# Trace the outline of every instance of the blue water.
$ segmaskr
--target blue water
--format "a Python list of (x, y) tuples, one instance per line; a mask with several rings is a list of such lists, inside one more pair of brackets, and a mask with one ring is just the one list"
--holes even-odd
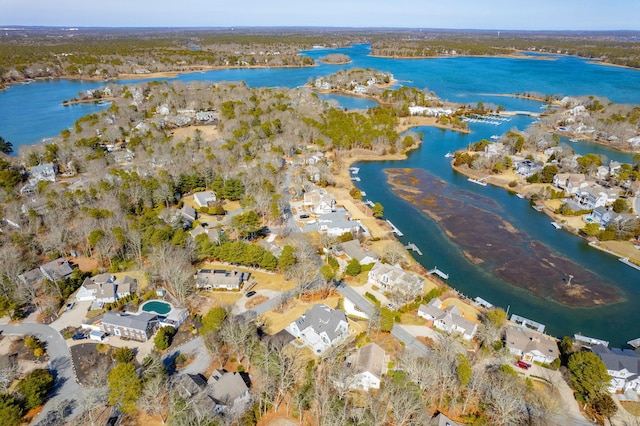
[[(550, 333), (560, 335), (582, 332), (619, 345), (640, 334), (640, 273), (618, 262), (616, 258), (590, 248), (580, 239), (550, 226), (548, 217), (533, 211), (526, 200), (520, 199), (499, 188), (477, 186), (452, 171), (444, 154), (495, 134), (499, 135), (515, 127), (523, 130), (532, 122), (528, 117), (514, 117), (510, 122), (500, 125), (472, 124), (470, 135), (429, 128), (415, 129), (424, 132), (424, 144), (405, 161), (363, 163), (359, 165), (362, 181), (358, 184), (372, 201), (381, 201), (385, 208), (385, 216), (404, 232), (403, 242), (411, 241), (418, 245), (425, 254), (417, 259), (428, 268), (435, 265), (451, 275), (450, 284), (471, 297), (479, 295), (497, 305), (546, 324)], [(542, 111), (540, 102), (499, 95), (528, 92), (568, 95), (597, 95), (619, 103), (640, 103), (640, 71), (599, 65), (574, 57), (557, 56), (550, 60), (495, 58), (450, 58), (403, 60), (369, 57), (367, 45), (357, 45), (350, 48), (330, 50), (350, 55), (352, 63), (340, 66), (321, 64), (312, 68), (219, 70), (178, 76), (167, 80), (192, 81), (244, 81), (250, 86), (298, 87), (317, 77), (354, 67), (372, 68), (392, 73), (400, 84), (433, 91), (444, 100), (473, 104), (501, 105), (510, 110)], [(531, 294), (497, 279), (485, 267), (471, 264), (433, 221), (389, 191), (383, 171), (387, 167), (407, 167), (422, 168), (444, 180), (453, 187), (495, 200), (499, 205), (492, 210), (518, 228), (600, 276), (603, 282), (616, 286), (624, 300), (612, 306), (589, 308), (569, 308)], [(16, 146), (35, 143), (45, 137), (56, 135), (80, 117), (107, 107), (89, 103), (63, 108), (61, 102), (77, 95), (79, 91), (101, 87), (103, 83), (54, 80), (14, 86), (0, 93), (0, 134)], [(631, 155), (588, 143), (569, 143), (577, 153), (596, 152), (618, 161), (631, 162)], [(371, 104), (361, 99), (330, 95), (325, 99), (334, 99), (344, 108), (365, 108)], [(329, 50), (313, 50), (302, 53), (315, 58), (326, 55)], [(121, 83), (133, 84), (141, 80)]]

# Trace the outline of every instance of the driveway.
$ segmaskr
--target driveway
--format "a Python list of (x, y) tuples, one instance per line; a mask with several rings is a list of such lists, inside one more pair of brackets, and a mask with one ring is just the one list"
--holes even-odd
[(171, 363), (179, 354), (191, 354), (195, 355), (194, 360), (188, 365), (179, 371), (180, 374), (202, 374), (207, 370), (213, 361), (201, 337), (198, 337), (171, 351), (164, 355), (162, 358), (166, 365)]
[(69, 326), (75, 327), (79, 327), (86, 318), (86, 315), (91, 304), (90, 300), (83, 302), (76, 302), (73, 308), (68, 311), (64, 312), (54, 321), (49, 325), (58, 332)]
[(560, 372), (548, 369), (534, 364), (527, 370), (523, 370), (515, 366), (513, 368), (526, 377), (533, 376), (541, 377), (547, 380), (557, 391), (560, 398), (558, 414), (555, 416), (558, 420), (558, 424), (569, 425), (584, 426), (593, 424), (586, 419), (581, 412), (578, 403), (575, 399), (573, 390), (568, 385)]
[[(255, 311), (259, 315), (265, 312), (276, 307), (279, 302), (282, 292), (274, 290), (255, 290), (255, 295), (250, 298), (246, 297), (246, 293), (233, 305), (232, 312), (235, 315), (239, 315), (244, 313), (249, 310)], [(270, 299), (250, 309), (245, 307), (246, 303), (252, 299), (259, 296), (264, 296)], [(267, 308), (272, 305), (274, 307)]]
[(45, 405), (42, 411), (32, 423), (36, 424), (42, 419), (46, 418), (49, 412), (59, 409), (61, 403), (66, 400), (72, 402), (71, 412), (65, 418), (71, 418), (81, 413), (77, 403), (77, 398), (82, 395), (82, 389), (76, 381), (70, 356), (66, 342), (58, 332), (48, 325), (29, 323), (24, 323), (20, 324), (0, 324), (0, 331), (6, 335), (34, 335), (48, 344), (46, 349), (50, 360), (47, 367), (52, 371), (55, 378), (55, 383), (52, 395)]

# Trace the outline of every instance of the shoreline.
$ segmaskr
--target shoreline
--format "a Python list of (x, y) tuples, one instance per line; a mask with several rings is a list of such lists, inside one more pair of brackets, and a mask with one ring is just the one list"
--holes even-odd
[[(537, 193), (540, 188), (549, 184), (529, 184), (523, 185), (521, 181), (514, 187), (509, 187), (509, 184), (504, 182), (497, 177), (501, 175), (488, 174), (490, 172), (479, 172), (472, 170), (467, 167), (454, 166), (452, 161), (451, 166), (453, 170), (469, 178), (476, 179), (488, 176), (484, 181), (491, 185), (499, 187), (513, 193), (522, 195), (526, 198), (532, 194)], [(610, 248), (604, 247), (601, 242), (584, 235), (579, 230), (567, 223), (567, 217), (557, 214), (550, 209), (544, 201), (543, 204), (544, 208), (539, 211), (554, 221), (562, 225), (561, 229), (566, 231), (576, 236), (589, 243), (590, 246), (594, 247), (620, 258), (631, 257), (626, 254), (618, 252)], [(637, 256), (633, 256), (636, 261), (640, 262), (640, 252)], [(504, 178), (509, 179), (508, 175), (502, 175)], [(531, 191), (525, 191), (526, 188), (531, 188)]]
[(90, 98), (92, 99), (75, 99), (63, 101), (62, 104), (64, 106), (86, 103), (99, 102), (111, 102), (115, 100), (115, 97), (111, 96), (105, 96), (105, 97), (98, 99)]
[(186, 70), (164, 71), (140, 74), (128, 73), (120, 73), (115, 76), (77, 76), (64, 74), (56, 76), (45, 76), (41, 77), (27, 78), (10, 82), (6, 82), (0, 86), (0, 91), (8, 89), (15, 85), (24, 84), (48, 80), (96, 81), (102, 81), (105, 83), (116, 82), (126, 80), (138, 80), (158, 78), (177, 78), (179, 75), (200, 73), (210, 71), (240, 69), (272, 69), (299, 68), (307, 68), (318, 67), (317, 62), (312, 65), (293, 65), (271, 66), (259, 65), (237, 66), (202, 66), (196, 69)]

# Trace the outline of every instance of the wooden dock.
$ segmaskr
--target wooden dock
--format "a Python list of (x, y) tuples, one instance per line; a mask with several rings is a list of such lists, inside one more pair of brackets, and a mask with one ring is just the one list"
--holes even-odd
[(428, 271), (429, 276), (430, 275), (434, 274), (441, 278), (445, 280), (449, 278), (449, 274), (447, 274), (440, 270), (436, 267)]
[(406, 249), (411, 250), (422, 256), (423, 254), (419, 248), (413, 243), (410, 243), (405, 246)]
[(640, 270), (640, 265), (634, 263), (629, 260), (629, 257), (624, 257), (626, 258), (619, 258), (618, 260), (623, 263), (637, 270)]
[(392, 230), (392, 232), (399, 236), (403, 236), (404, 235), (395, 225), (394, 226), (390, 220), (386, 220), (387, 223), (391, 226)]

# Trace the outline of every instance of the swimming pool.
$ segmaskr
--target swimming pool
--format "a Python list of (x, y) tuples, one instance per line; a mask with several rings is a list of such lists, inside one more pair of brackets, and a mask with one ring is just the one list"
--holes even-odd
[(157, 301), (149, 301), (143, 304), (141, 308), (143, 312), (151, 312), (155, 313), (159, 315), (165, 315), (169, 313), (172, 308), (170, 304), (166, 302), (162, 301)]

